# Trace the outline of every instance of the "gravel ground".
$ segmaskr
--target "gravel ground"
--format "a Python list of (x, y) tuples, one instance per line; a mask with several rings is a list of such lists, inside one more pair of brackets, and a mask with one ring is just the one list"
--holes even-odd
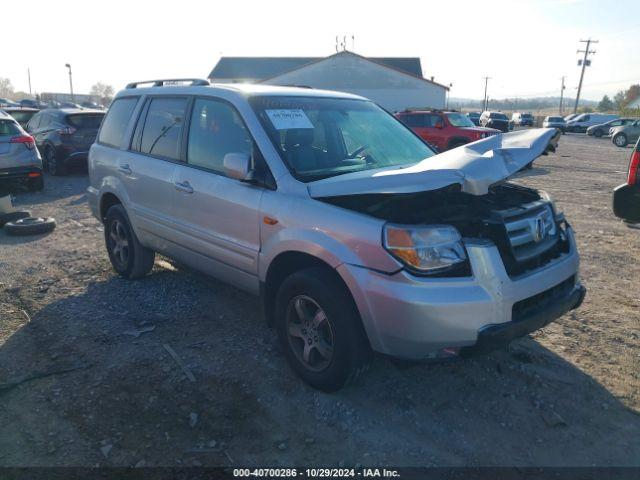
[[(631, 149), (617, 149), (607, 140), (566, 134), (557, 154), (541, 158), (521, 182), (550, 191), (575, 228), (582, 257), (581, 277), (589, 290), (584, 305), (541, 331), (491, 355), (446, 364), (406, 365), (378, 357), (364, 380), (334, 395), (322, 394), (307, 387), (291, 373), (277, 345), (274, 332), (266, 327), (256, 298), (159, 258), (152, 274), (137, 282), (124, 281), (114, 275), (104, 250), (101, 225), (90, 214), (86, 201), (87, 177), (83, 174), (47, 179), (44, 193), (19, 193), (15, 205), (58, 220), (57, 230), (46, 236), (15, 238), (0, 233), (0, 466), (203, 465), (395, 465), (399, 466), (462, 465), (640, 465), (639, 324), (640, 232), (623, 225), (611, 215), (611, 189), (623, 181)], [(163, 345), (169, 345), (194, 376), (191, 382)]]

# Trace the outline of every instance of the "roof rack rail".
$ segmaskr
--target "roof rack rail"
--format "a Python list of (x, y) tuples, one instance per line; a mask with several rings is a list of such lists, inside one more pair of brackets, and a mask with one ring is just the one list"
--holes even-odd
[(209, 81), (204, 79), (192, 78), (178, 78), (174, 79), (163, 79), (151, 80), (135, 82), (128, 83), (125, 88), (130, 89), (138, 88), (139, 85), (144, 84), (152, 84), (151, 86), (155, 87), (159, 87), (167, 85), (175, 84), (181, 82), (191, 82), (189, 86), (206, 86), (210, 85)]

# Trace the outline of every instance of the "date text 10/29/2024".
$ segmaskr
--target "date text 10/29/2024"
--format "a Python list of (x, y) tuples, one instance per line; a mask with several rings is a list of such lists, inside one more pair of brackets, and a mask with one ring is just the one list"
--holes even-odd
[(268, 478), (356, 478), (399, 478), (400, 476), (397, 470), (382, 468), (362, 468), (358, 469), (352, 468), (309, 468), (305, 469), (287, 468), (258, 468), (256, 469), (233, 469), (233, 476), (237, 478), (247, 477)]

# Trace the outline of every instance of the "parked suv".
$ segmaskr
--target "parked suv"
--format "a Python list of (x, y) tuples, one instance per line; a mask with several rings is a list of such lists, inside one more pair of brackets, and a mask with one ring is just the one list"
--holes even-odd
[(27, 125), (27, 130), (34, 138), (37, 146), (41, 153), (44, 160), (44, 167), (53, 175), (64, 175), (70, 166), (82, 164), (86, 162), (89, 149), (95, 140), (99, 126), (105, 114), (103, 111), (80, 109), (45, 109), (34, 115)]
[(183, 82), (156, 80), (149, 88), (135, 82), (116, 95), (89, 155), (89, 206), (104, 226), (106, 248), (113, 267), (122, 277), (134, 279), (151, 271), (155, 251), (262, 297), (266, 321), (275, 327), (285, 355), (294, 370), (310, 385), (328, 391), (335, 390), (365, 371), (373, 351), (416, 361), (482, 352), (539, 328), (580, 304), (585, 292), (578, 279), (578, 255), (571, 228), (545, 193), (504, 181), (557, 143), (558, 133), (552, 130), (532, 130), (492, 136), (473, 143), (473, 148), (455, 149), (438, 155), (398, 120), (367, 99), (349, 94), (311, 89), (242, 84), (211, 86), (204, 79)]
[(35, 146), (34, 139), (26, 133), (16, 120), (0, 110), (0, 185), (7, 188), (19, 184), (25, 185), (32, 190), (43, 190), (42, 164), (39, 154)]
[(640, 223), (640, 138), (635, 145), (630, 161), (627, 176), (627, 182), (615, 188), (613, 196), (613, 206), (614, 214), (625, 221), (631, 223)]
[(443, 151), (499, 133), (499, 130), (475, 126), (467, 116), (460, 112), (432, 110), (414, 110), (397, 113), (395, 116), (418, 135), (432, 145), (436, 147), (438, 151)]
[(526, 113), (514, 112), (512, 116), (511, 120), (515, 126), (527, 126), (534, 127), (534, 116), (530, 113)]
[(497, 129), (503, 132), (508, 132), (510, 128), (509, 121), (508, 117), (504, 113), (500, 112), (490, 111), (486, 111), (481, 114), (479, 122), (481, 126), (490, 128)]

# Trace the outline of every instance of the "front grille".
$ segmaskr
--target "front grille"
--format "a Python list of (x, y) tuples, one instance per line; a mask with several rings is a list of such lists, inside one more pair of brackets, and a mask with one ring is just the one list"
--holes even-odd
[(543, 205), (527, 208), (525, 212), (509, 216), (504, 219), (506, 232), (515, 258), (519, 261), (525, 261), (534, 257), (553, 246), (556, 240), (556, 227), (552, 210), (548, 203)]
[(573, 275), (559, 284), (538, 294), (519, 301), (514, 304), (512, 308), (512, 321), (520, 321), (529, 317), (532, 312), (543, 310), (549, 305), (561, 298), (569, 294), (573, 289), (575, 285), (575, 275)]
[(563, 225), (555, 221), (553, 212), (549, 203), (544, 201), (538, 201), (523, 206), (501, 211), (494, 211), (491, 219), (485, 223), (486, 232), (496, 245), (499, 251), (508, 275), (512, 278), (542, 267), (551, 261), (569, 252), (569, 240)]

